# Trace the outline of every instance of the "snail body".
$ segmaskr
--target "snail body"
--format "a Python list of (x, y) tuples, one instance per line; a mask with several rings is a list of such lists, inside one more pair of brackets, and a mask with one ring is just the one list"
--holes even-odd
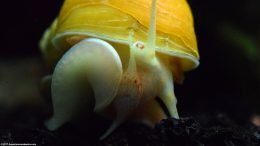
[[(173, 1), (169, 0), (141, 0), (137, 1), (117, 0), (66, 0), (58, 17), (51, 26), (45, 33), (40, 44), (43, 54), (51, 70), (53, 69), (51, 88), (54, 113), (53, 117), (46, 123), (47, 127), (51, 130), (55, 130), (65, 123), (70, 121), (84, 109), (87, 113), (93, 111), (101, 114), (109, 108), (114, 109), (116, 115), (111, 126), (101, 138), (104, 138), (112, 132), (117, 127), (127, 119), (133, 118), (151, 125), (166, 117), (166, 115), (158, 103), (156, 102), (155, 97), (159, 97), (165, 105), (171, 117), (179, 118), (176, 106), (177, 101), (174, 92), (173, 81), (181, 82), (183, 72), (190, 70), (198, 66), (198, 54), (196, 40), (193, 28), (193, 22), (190, 10), (185, 0), (177, 0)], [(95, 106), (91, 106), (94, 100)]]

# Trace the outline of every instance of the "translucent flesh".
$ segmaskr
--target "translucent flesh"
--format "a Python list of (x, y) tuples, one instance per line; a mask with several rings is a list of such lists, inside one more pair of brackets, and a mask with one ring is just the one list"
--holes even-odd
[(135, 44), (129, 46), (130, 50), (130, 54), (128, 67), (124, 73), (123, 73), (116, 97), (115, 97), (113, 102), (113, 106), (116, 111), (116, 115), (112, 123), (109, 128), (101, 138), (102, 139), (108, 136), (116, 128), (133, 114), (139, 122), (140, 121), (144, 122), (149, 125), (153, 125), (160, 120), (165, 117), (165, 115), (159, 105), (154, 102), (156, 96), (162, 100), (169, 112), (171, 117), (178, 118), (178, 113), (176, 107), (176, 98), (173, 91), (173, 83), (172, 74), (168, 66), (164, 63), (156, 56), (155, 52), (156, 40), (155, 42), (156, 34), (156, 0), (152, 0), (151, 15), (150, 25), (149, 30), (147, 41), (144, 45), (142, 42), (133, 43)]
[[(122, 68), (121, 61), (118, 55), (112, 46), (105, 42), (101, 40), (97, 39), (86, 39), (71, 48), (61, 59), (56, 66), (54, 72), (52, 76), (52, 82), (51, 86), (52, 90), (52, 100), (54, 113), (51, 119), (46, 123), (47, 127), (51, 130), (55, 130), (65, 123), (73, 120), (77, 115), (83, 111), (86, 113), (93, 112), (93, 107), (95, 112), (99, 112), (109, 105), (113, 100), (117, 92), (120, 81), (122, 74)], [(93, 103), (96, 103), (94, 108)]]
[[(52, 79), (52, 93), (54, 109), (54, 115), (47, 123), (48, 129), (56, 129), (64, 123), (70, 120), (75, 116), (85, 107), (89, 109), (85, 112), (91, 111), (93, 100), (95, 100), (95, 111), (101, 111), (111, 104), (116, 111), (116, 117), (110, 127), (100, 139), (104, 138), (108, 135), (123, 122), (131, 116), (136, 120), (143, 121), (152, 125), (166, 116), (154, 99), (157, 95), (161, 99), (169, 111), (171, 117), (179, 118), (176, 107), (177, 102), (173, 90), (173, 80), (170, 68), (171, 62), (157, 54), (156, 56), (157, 36), (161, 32), (156, 32), (156, 0), (153, 0), (153, 6), (151, 9), (149, 31), (131, 16), (125, 14), (121, 11), (114, 8), (103, 5), (98, 5), (88, 6), (88, 11), (84, 11), (77, 13), (70, 19), (65, 19), (64, 22), (75, 21), (77, 25), (67, 25), (66, 32), (56, 32), (57, 36), (52, 40), (57, 47), (68, 48), (74, 46), (61, 58), (56, 67)], [(91, 39), (81, 40), (92, 35), (102, 37), (113, 42), (121, 42), (116, 40), (120, 33), (127, 35), (120, 40), (130, 45), (129, 55), (124, 51), (118, 50), (123, 46), (120, 47), (119, 43), (114, 43), (117, 47), (117, 51), (107, 43), (98, 39)], [(131, 46), (136, 40), (145, 42), (145, 47), (141, 49), (137, 47)], [(114, 17), (126, 18), (125, 27), (120, 26), (122, 19), (111, 19)], [(128, 24), (138, 24), (138, 30), (131, 29)], [(81, 92), (82, 87), (86, 88), (85, 98), (83, 100)], [(97, 20), (103, 18), (107, 20), (103, 22), (109, 25), (99, 26), (96, 24), (102, 24), (103, 20)], [(136, 32), (140, 32), (143, 36), (137, 39)], [(57, 31), (62, 28), (60, 24), (52, 26), (59, 28)], [(185, 54), (185, 51), (181, 51), (177, 49), (175, 53), (177, 52)], [(75, 8), (75, 11), (81, 11), (81, 9)], [(165, 54), (172, 55), (167, 50)], [(87, 15), (94, 19), (87, 19)], [(74, 31), (69, 32), (70, 29), (77, 29)], [(111, 16), (109, 20), (107, 19), (107, 15)], [(82, 81), (87, 83), (84, 85), (81, 84)], [(43, 40), (43, 44), (49, 38)], [(111, 22), (113, 27), (109, 26)], [(110, 32), (107, 37), (107, 31)], [(88, 30), (88, 27), (93, 28)]]

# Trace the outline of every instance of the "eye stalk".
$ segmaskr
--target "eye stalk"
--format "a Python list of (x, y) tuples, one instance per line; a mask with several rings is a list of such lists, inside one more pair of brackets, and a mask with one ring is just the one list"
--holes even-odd
[(130, 51), (129, 70), (136, 70), (131, 68), (133, 68), (136, 67), (132, 64), (135, 64), (136, 61), (133, 60), (137, 59), (138, 61), (138, 63), (140, 63), (145, 66), (149, 65), (154, 64), (154, 59), (156, 58), (155, 54), (156, 40), (156, 14), (157, 10), (156, 6), (157, 0), (152, 0), (150, 14), (150, 20), (149, 27), (148, 36), (146, 44), (144, 42), (140, 41), (138, 41), (130, 45)]
[(149, 29), (148, 33), (148, 37), (147, 46), (152, 56), (155, 56), (156, 39), (156, 22), (157, 10), (156, 6), (157, 0), (152, 0), (151, 10), (150, 17)]

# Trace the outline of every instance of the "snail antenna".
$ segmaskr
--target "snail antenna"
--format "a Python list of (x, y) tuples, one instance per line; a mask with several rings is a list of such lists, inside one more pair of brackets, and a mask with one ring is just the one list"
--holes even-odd
[[(144, 63), (144, 62), (150, 64), (152, 59), (156, 58), (155, 57), (156, 38), (156, 1), (158, 0), (152, 0), (150, 15), (149, 30), (148, 29), (147, 46), (145, 50), (143, 42), (139, 41), (135, 42), (135, 43), (130, 45), (130, 55), (127, 72), (128, 72), (131, 74), (136, 74), (136, 57), (138, 57), (141, 62)], [(133, 32), (130, 32), (130, 40), (132, 41)], [(138, 51), (136, 50), (141, 50), (140, 49), (145, 51)]]
[(151, 52), (153, 56), (154, 55), (155, 55), (156, 39), (156, 10), (157, 12), (156, 7), (156, 1), (158, 0), (152, 0), (151, 8), (150, 17), (149, 28), (148, 35), (148, 39), (147, 46)]

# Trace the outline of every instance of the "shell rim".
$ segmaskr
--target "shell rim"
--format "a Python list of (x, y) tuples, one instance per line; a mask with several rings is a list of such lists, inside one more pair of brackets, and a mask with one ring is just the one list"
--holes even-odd
[[(76, 35), (80, 35), (92, 37), (101, 39), (105, 41), (109, 41), (117, 43), (119, 43), (127, 45), (131, 45), (133, 42), (126, 41), (126, 40), (110, 38), (102, 35), (98, 35), (93, 33), (85, 32), (77, 32), (69, 31), (71, 32), (67, 32), (57, 33), (55, 37), (52, 39), (52, 43), (56, 49), (60, 49), (59, 45), (61, 38), (68, 36)], [(164, 51), (168, 49), (165, 49), (155, 46), (157, 47), (155, 48), (157, 52), (168, 55), (182, 59), (186, 60), (192, 63), (191, 68), (190, 68), (186, 71), (192, 70), (198, 67), (200, 63), (199, 62), (199, 58), (196, 57), (185, 52), (181, 51), (179, 52), (172, 50)]]

